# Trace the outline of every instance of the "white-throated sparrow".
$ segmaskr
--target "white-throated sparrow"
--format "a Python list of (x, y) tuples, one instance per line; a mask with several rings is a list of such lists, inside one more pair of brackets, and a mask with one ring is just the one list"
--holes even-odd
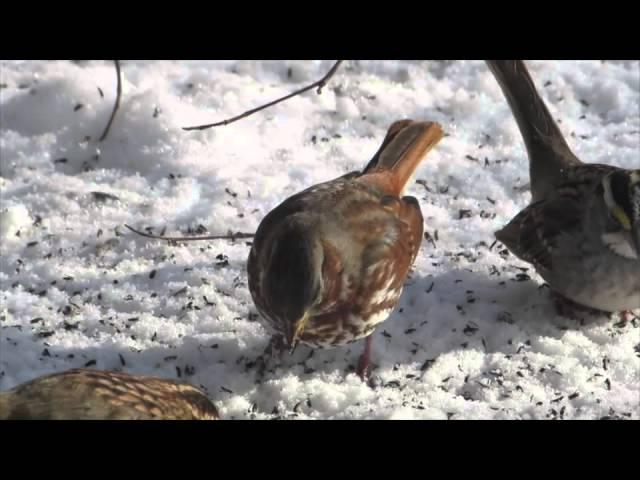
[(515, 60), (491, 60), (487, 63), (507, 99), (525, 142), (529, 158), (532, 203), (496, 233), (496, 237), (516, 256), (532, 265), (556, 293), (580, 305), (608, 312), (624, 311), (640, 308), (640, 171), (599, 164), (584, 164), (573, 154), (538, 93), (523, 61)]

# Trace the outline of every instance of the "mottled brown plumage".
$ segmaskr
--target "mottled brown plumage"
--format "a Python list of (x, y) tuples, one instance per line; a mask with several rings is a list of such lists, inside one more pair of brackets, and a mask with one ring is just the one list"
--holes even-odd
[(217, 409), (202, 391), (191, 385), (167, 379), (88, 369), (74, 369), (63, 372), (43, 376), (22, 384), (9, 391), (0, 393), (0, 419), (31, 420), (213, 420), (219, 418)]
[[(425, 155), (444, 135), (437, 123), (402, 120), (392, 124), (380, 149), (362, 172), (352, 172), (336, 179), (313, 186), (285, 200), (265, 217), (257, 230), (248, 261), (249, 288), (254, 301), (267, 326), (292, 350), (298, 342), (321, 348), (340, 346), (371, 335), (377, 325), (386, 319), (398, 302), (404, 282), (421, 244), (424, 221), (416, 198), (400, 196), (407, 182)], [(368, 344), (360, 368), (362, 374), (368, 366)]]

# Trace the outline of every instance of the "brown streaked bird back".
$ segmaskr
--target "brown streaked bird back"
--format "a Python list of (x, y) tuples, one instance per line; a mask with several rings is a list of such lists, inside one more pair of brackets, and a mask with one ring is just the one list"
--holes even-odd
[(45, 420), (71, 419), (78, 420), (100, 420), (165, 419), (184, 420), (219, 419), (217, 409), (201, 390), (191, 385), (168, 379), (89, 369), (73, 369), (39, 377), (20, 385), (9, 391), (0, 393), (0, 419)]

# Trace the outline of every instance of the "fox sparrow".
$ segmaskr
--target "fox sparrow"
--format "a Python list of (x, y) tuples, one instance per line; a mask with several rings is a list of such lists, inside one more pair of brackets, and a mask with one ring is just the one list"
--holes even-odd
[(423, 233), (423, 219), (417, 199), (407, 196), (400, 196), (407, 182), (428, 151), (442, 139), (443, 131), (437, 123), (402, 120), (392, 124), (380, 148), (362, 172), (352, 172), (330, 181), (313, 186), (287, 199), (269, 213), (259, 225), (248, 259), (248, 273), (250, 293), (268, 328), (274, 332), (277, 339), (292, 351), (299, 342), (317, 348), (342, 346), (368, 336), (358, 370), (361, 377), (366, 375), (369, 364), (371, 335), (376, 327), (388, 317), (398, 302), (407, 275), (421, 244)]
[(202, 391), (191, 385), (161, 378), (137, 376), (114, 372), (86, 369), (74, 369), (41, 377), (18, 386), (7, 392), (0, 393), (0, 419), (47, 420), (212, 420), (219, 418), (216, 408)]

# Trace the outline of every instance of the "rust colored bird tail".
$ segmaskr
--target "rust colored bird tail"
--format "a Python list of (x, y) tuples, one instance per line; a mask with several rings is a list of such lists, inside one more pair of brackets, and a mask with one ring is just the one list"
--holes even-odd
[(443, 138), (444, 133), (440, 125), (434, 122), (421, 122), (409, 120), (402, 120), (394, 122), (390, 127), (380, 148), (365, 168), (362, 174), (373, 174), (387, 172), (391, 172), (391, 186), (395, 194), (399, 195), (414, 172), (427, 153)]

